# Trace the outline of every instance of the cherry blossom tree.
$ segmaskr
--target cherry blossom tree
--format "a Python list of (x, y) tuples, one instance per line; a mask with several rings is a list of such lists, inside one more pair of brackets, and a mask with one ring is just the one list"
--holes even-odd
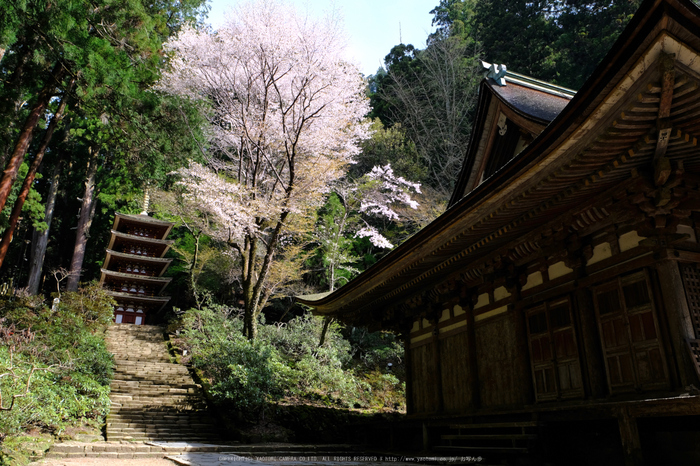
[[(420, 184), (407, 181), (402, 177), (394, 175), (392, 167), (388, 164), (384, 166), (376, 166), (368, 173), (356, 180), (341, 180), (334, 185), (326, 207), (326, 215), (321, 215), (315, 232), (316, 240), (319, 245), (329, 290), (333, 292), (338, 284), (361, 272), (354, 264), (360, 259), (352, 254), (353, 242), (352, 238), (367, 238), (373, 246), (384, 249), (393, 248), (393, 244), (372, 224), (373, 220), (394, 222), (405, 219), (397, 207), (418, 209), (418, 202), (411, 198), (412, 193), (421, 194)], [(333, 319), (326, 316), (320, 340), (319, 346), (323, 346), (328, 328)], [(346, 272), (340, 275), (339, 271)]]
[(390, 165), (382, 166), (376, 166), (368, 173), (356, 180), (342, 180), (334, 184), (331, 196), (337, 199), (337, 206), (331, 209), (331, 218), (321, 217), (317, 227), (316, 235), (324, 256), (323, 260), (327, 276), (329, 291), (334, 291), (338, 283), (349, 278), (337, 274), (337, 270), (345, 270), (351, 276), (360, 272), (351, 265), (358, 259), (350, 253), (352, 242), (349, 238), (366, 238), (377, 248), (387, 249), (395, 247), (372, 223), (373, 220), (396, 222), (405, 217), (398, 211), (398, 207), (417, 209), (419, 203), (412, 198), (413, 193), (421, 194), (420, 184), (411, 182), (395, 175)]
[(244, 335), (253, 340), (257, 332), (257, 319), (265, 300), (265, 288), (272, 265), (284, 245), (294, 241), (294, 217), (308, 218), (321, 203), (331, 184), (344, 175), (348, 164), (359, 151), (358, 143), (369, 136), (369, 126), (363, 119), (369, 109), (362, 78), (356, 67), (343, 59), (343, 39), (337, 19), (330, 16), (321, 21), (298, 15), (290, 5), (274, 0), (262, 0), (239, 5), (217, 32), (188, 28), (168, 45), (173, 55), (171, 68), (163, 77), (158, 87), (163, 91), (206, 103), (209, 110), (209, 146), (206, 152), (207, 164), (193, 164), (179, 172), (187, 198), (213, 219), (213, 236), (228, 243), (240, 259), (240, 279), (245, 311)]

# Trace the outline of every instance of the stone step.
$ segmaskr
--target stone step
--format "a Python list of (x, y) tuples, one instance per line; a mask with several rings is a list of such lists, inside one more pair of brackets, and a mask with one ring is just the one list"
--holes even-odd
[[(149, 422), (151, 421), (135, 422), (121, 422), (118, 420), (107, 423), (107, 426), (115, 430), (119, 429), (136, 428), (154, 428), (178, 426), (201, 429), (213, 429), (210, 423), (193, 422), (185, 421), (181, 422), (165, 421), (157, 421)], [(121, 421), (127, 421), (126, 419)]]
[[(116, 378), (112, 380), (112, 386), (135, 387), (139, 387), (143, 388), (150, 387), (154, 388), (165, 387), (171, 387), (174, 385), (172, 383), (162, 384), (156, 382), (158, 381), (150, 380), (140, 381), (128, 380), (116, 379)], [(190, 382), (186, 382), (180, 385), (180, 387), (191, 388), (201, 388), (202, 385), (192, 382), (190, 378)]]
[(144, 428), (123, 428), (113, 429), (108, 435), (110, 440), (117, 436), (123, 436), (136, 437), (140, 436), (153, 437), (161, 437), (166, 436), (175, 438), (180, 435), (187, 435), (188, 440), (191, 436), (200, 437), (213, 437), (216, 433), (216, 431), (212, 429), (180, 428), (176, 429), (170, 429), (158, 427), (152, 428), (142, 427)]
[(135, 389), (131, 391), (122, 390), (111, 392), (110, 397), (111, 400), (116, 402), (127, 401), (147, 401), (155, 399), (162, 399), (160, 400), (171, 399), (176, 401), (202, 399), (201, 395), (202, 391), (199, 389), (184, 389), (181, 391), (151, 391)]
[(174, 377), (177, 382), (184, 383), (184, 378), (189, 377), (189, 371), (184, 367), (180, 367), (171, 369), (153, 368), (146, 367), (133, 370), (126, 369), (118, 366), (115, 369), (115, 378), (118, 380), (132, 380), (136, 379), (153, 380), (166, 380), (167, 377)]
[(198, 391), (187, 392), (186, 390), (182, 392), (174, 392), (162, 391), (154, 392), (141, 392), (136, 390), (132, 392), (112, 392), (110, 395), (110, 399), (115, 402), (130, 401), (143, 401), (147, 402), (153, 400), (172, 400), (176, 402), (192, 400), (197, 399), (201, 399), (200, 395)]
[(209, 423), (212, 419), (207, 415), (202, 412), (197, 410), (181, 412), (166, 412), (162, 413), (154, 412), (143, 414), (134, 414), (128, 411), (122, 412), (116, 410), (107, 415), (107, 422), (147, 422), (151, 420), (161, 420), (175, 423), (181, 420), (186, 420), (189, 422), (198, 422)]
[(203, 403), (191, 405), (181, 405), (175, 406), (164, 404), (158, 404), (154, 403), (148, 404), (141, 404), (134, 403), (122, 405), (120, 404), (113, 405), (109, 415), (129, 416), (129, 414), (121, 414), (131, 412), (135, 410), (152, 411), (156, 412), (165, 407), (170, 407), (172, 408), (171, 412), (176, 412), (185, 414), (190, 413), (194, 413), (205, 410), (206, 406)]
[[(205, 403), (203, 399), (196, 395), (185, 395), (177, 396), (173, 395), (155, 396), (149, 396), (139, 397), (136, 394), (136, 399), (118, 399), (110, 397), (113, 406), (117, 406), (126, 407), (130, 405), (146, 406), (151, 405), (166, 405), (171, 404), (176, 410), (182, 405), (189, 405)], [(124, 397), (129, 395), (112, 395), (115, 397)]]
[(136, 373), (143, 373), (156, 372), (169, 373), (182, 373), (189, 372), (186, 367), (178, 365), (174, 363), (166, 362), (144, 362), (130, 361), (127, 363), (116, 361), (116, 368), (119, 372)]
[(49, 453), (57, 454), (76, 453), (153, 453), (157, 454), (187, 452), (227, 452), (241, 454), (243, 453), (257, 455), (276, 453), (287, 453), (292, 452), (308, 454), (318, 454), (322, 452), (357, 452), (356, 447), (342, 444), (316, 445), (269, 443), (271, 444), (241, 444), (237, 442), (231, 442), (224, 444), (209, 444), (197, 442), (145, 442), (139, 443), (99, 442), (83, 443), (77, 442), (66, 442), (52, 445)]
[(110, 396), (111, 408), (107, 418), (106, 436), (108, 440), (122, 441), (169, 440), (216, 439), (218, 429), (206, 412), (206, 404), (202, 396), (201, 386), (195, 383), (186, 367), (172, 362), (165, 342), (162, 327), (118, 326), (110, 327), (107, 339), (107, 347), (115, 356), (115, 367)]
[(107, 423), (107, 427), (110, 429), (133, 428), (153, 426), (155, 427), (180, 428), (185, 428), (193, 426), (199, 428), (216, 429), (209, 418), (197, 418), (172, 420), (153, 418), (130, 418), (112, 417)]
[(202, 388), (201, 386), (192, 383), (188, 384), (175, 384), (171, 385), (148, 383), (140, 383), (137, 381), (133, 381), (128, 384), (124, 383), (112, 383), (112, 393), (144, 393), (148, 394), (153, 393), (168, 393), (187, 394), (200, 393)]
[[(150, 411), (129, 409), (125, 408), (118, 408), (110, 411), (107, 417), (107, 422), (114, 422), (118, 420), (129, 422), (142, 422), (155, 419), (174, 422), (185, 419), (187, 420), (196, 419), (206, 422), (210, 422), (211, 417), (203, 411), (197, 410), (191, 410), (187, 411), (179, 410), (160, 411), (154, 410)], [(133, 411), (144, 411), (141, 413), (136, 413)]]
[(202, 436), (202, 435), (214, 433), (215, 429), (209, 428), (205, 429), (192, 427), (183, 427), (177, 426), (177, 428), (155, 427), (144, 427), (137, 427), (113, 428), (109, 435), (112, 437), (119, 434), (132, 436), (137, 435), (155, 436), (166, 435), (177, 435), (181, 434), (196, 435)]
[(141, 440), (125, 439), (118, 441), (86, 443), (70, 442), (53, 445), (46, 456), (48, 458), (62, 458), (83, 457), (121, 459), (160, 458), (168, 457), (177, 459), (177, 455), (191, 453), (224, 453), (253, 458), (264, 456), (293, 457), (353, 456), (357, 455), (357, 450), (351, 446), (345, 445), (302, 445), (280, 444), (258, 444), (242, 445), (237, 443), (217, 444), (207, 443), (206, 438), (202, 441), (178, 442), (163, 440)]
[(115, 414), (132, 412), (137, 410), (154, 412), (163, 411), (163, 408), (169, 408), (169, 412), (189, 413), (206, 409), (206, 404), (203, 402), (194, 402), (190, 403), (186, 402), (181, 403), (165, 402), (161, 403), (155, 402), (129, 402), (125, 403), (112, 403), (110, 413)]
[(137, 390), (126, 392), (112, 392), (109, 398), (115, 401), (124, 400), (149, 400), (154, 398), (171, 399), (175, 400), (186, 399), (190, 399), (197, 396), (197, 392), (193, 389), (188, 389), (168, 388), (170, 389), (156, 390)]
[[(178, 436), (147, 436), (149, 435), (125, 436), (117, 435), (108, 439), (112, 441), (122, 441), (131, 443), (140, 442), (154, 442), (158, 441), (167, 442), (175, 442), (183, 440)], [(217, 437), (209, 436), (188, 436), (188, 441), (207, 443), (215, 443), (219, 440)]]
[(139, 376), (128, 378), (122, 377), (119, 382), (130, 382), (133, 386), (146, 388), (148, 385), (167, 386), (170, 388), (179, 388), (193, 384), (191, 377), (187, 380), (183, 377), (178, 377), (171, 379), (173, 383), (168, 383), (169, 378), (165, 377), (161, 377), (147, 378), (147, 376)]
[(172, 377), (176, 379), (189, 377), (189, 371), (186, 367), (181, 367), (170, 369), (153, 368), (147, 366), (143, 366), (136, 369), (131, 369), (117, 366), (115, 369), (115, 380), (133, 380), (136, 378), (140, 378), (146, 380), (162, 380), (168, 377)]
[(187, 371), (187, 369), (183, 366), (170, 362), (148, 361), (150, 362), (123, 360), (115, 360), (117, 367), (120, 371), (138, 371), (145, 372), (146, 369), (151, 370), (170, 372), (176, 372)]
[(156, 370), (150, 372), (144, 371), (137, 372), (135, 371), (123, 371), (115, 372), (115, 380), (123, 382), (148, 382), (161, 385), (176, 385), (189, 384), (193, 383), (189, 372), (179, 372), (164, 373)]
[(123, 422), (135, 422), (139, 423), (162, 422), (180, 423), (184, 422), (207, 423), (211, 424), (211, 417), (206, 412), (198, 410), (182, 411), (168, 411), (164, 412), (152, 411), (145, 411), (142, 413), (134, 413), (134, 410), (126, 410), (120, 411), (116, 409), (107, 414), (106, 423)]

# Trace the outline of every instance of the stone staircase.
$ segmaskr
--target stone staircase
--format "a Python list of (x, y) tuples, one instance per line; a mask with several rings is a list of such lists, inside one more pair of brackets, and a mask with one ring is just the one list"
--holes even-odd
[(207, 413), (200, 386), (194, 383), (186, 367), (172, 362), (164, 341), (163, 329), (156, 326), (112, 325), (108, 331), (106, 340), (108, 349), (114, 354), (116, 366), (110, 394), (111, 410), (107, 417), (106, 435), (107, 441), (174, 441), (215, 442), (219, 440), (215, 424)]

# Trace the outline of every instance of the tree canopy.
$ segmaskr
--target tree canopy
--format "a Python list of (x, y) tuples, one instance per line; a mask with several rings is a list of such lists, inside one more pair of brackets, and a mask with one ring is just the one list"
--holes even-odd
[[(62, 161), (70, 160), (52, 184), (74, 177), (66, 186), (70, 190), (79, 187), (71, 198), (84, 197), (83, 185), (89, 160), (94, 159), (97, 189), (90, 191), (96, 201), (88, 203), (91, 218), (100, 197), (104, 200), (129, 197), (131, 190), (154, 178), (156, 182), (164, 179), (167, 172), (177, 167), (178, 158), (196, 151), (196, 135), (173, 131), (173, 127), (195, 121), (195, 115), (186, 105), (150, 91), (164, 65), (163, 42), (186, 22), (193, 22), (205, 11), (200, 0), (150, 2), (131, 0), (117, 4), (109, 1), (63, 1), (28, 0), (0, 2), (4, 21), (0, 29), (0, 126), (0, 156), (4, 169), (0, 183), (0, 206), (5, 208), (0, 218), (12, 218), (0, 246), (1, 262), (13, 236), (26, 233), (31, 225), (18, 218), (24, 198), (28, 199), (34, 211), (41, 212), (39, 192), (46, 190), (44, 183), (34, 183), (34, 173), (42, 171), (42, 158), (45, 152), (49, 166), (61, 165)], [(69, 206), (60, 212), (69, 226), (56, 234), (62, 236), (61, 242), (86, 243), (88, 232), (76, 239), (75, 232), (69, 229), (79, 205), (69, 202)], [(28, 194), (14, 195), (18, 188), (16, 180), (23, 162), (31, 167), (24, 179), (24, 185), (35, 190)], [(5, 267), (2, 274), (18, 275), (19, 269), (10, 271)], [(17, 252), (18, 242), (14, 242), (10, 255)], [(47, 212), (46, 226), (54, 212)], [(64, 245), (62, 253), (74, 251)], [(58, 219), (54, 226), (62, 224), (63, 219)], [(61, 120), (58, 109), (66, 115)]]
[(361, 121), (369, 109), (360, 72), (342, 58), (343, 46), (337, 22), (332, 16), (320, 22), (301, 16), (289, 5), (269, 0), (241, 4), (224, 26), (214, 33), (187, 27), (168, 45), (174, 54), (171, 70), (164, 75), (159, 87), (164, 91), (207, 103), (209, 110), (209, 158), (206, 165), (193, 164), (179, 171), (189, 201), (211, 216), (213, 225), (209, 233), (232, 247), (240, 259), (240, 285), (244, 302), (246, 335), (252, 339), (256, 336), (258, 315), (273, 290), (266, 285), (273, 262), (282, 255), (283, 250), (295, 242), (295, 226), (300, 219), (309, 218), (321, 204), (330, 185), (344, 174), (348, 164), (359, 151), (359, 141), (369, 136), (368, 123)]
[[(73, 283), (98, 275), (113, 211), (140, 212), (145, 185), (183, 193), (183, 203), (170, 211), (189, 226), (174, 233), (188, 265), (179, 269), (195, 287), (198, 273), (212, 290), (193, 290), (199, 307), (208, 299), (240, 305), (247, 311), (246, 333), (254, 335), (255, 317), (274, 295), (289, 286), (316, 291), (335, 287), (374, 262), (389, 249), (380, 246), (397, 244), (441, 213), (452, 189), (469, 141), (478, 84), (483, 76), (480, 60), (506, 64), (510, 70), (575, 88), (582, 84), (609, 48), (638, 5), (638, 0), (595, 1), (437, 0), (431, 12), (436, 30), (424, 44), (398, 44), (387, 53), (384, 68), (365, 80), (343, 57), (343, 32), (334, 16), (316, 20), (298, 14), (284, 1), (244, 2), (219, 31), (208, 29), (200, 21), (206, 10), (201, 0), (124, 1), (0, 0), (0, 156), (4, 170), (0, 185), (0, 231), (7, 239), (0, 241), (0, 256), (8, 251), (0, 273), (21, 282), (29, 275), (24, 265), (31, 248), (33, 288), (38, 286), (42, 259), (46, 255), (46, 270), (74, 265)], [(421, 183), (417, 209), (396, 200), (384, 203), (399, 212), (399, 220), (371, 214), (363, 207), (376, 181), (365, 175), (390, 164), (393, 178)]]
[(482, 57), (485, 61), (506, 64), (510, 70), (571, 88), (578, 89), (608, 51), (640, 4), (642, 0), (578, 0), (574, 1), (548, 0), (527, 1), (521, 0), (441, 0), (439, 5), (430, 12), (434, 15), (433, 24), (439, 29), (431, 38), (451, 36), (468, 36), (478, 41), (483, 49)]

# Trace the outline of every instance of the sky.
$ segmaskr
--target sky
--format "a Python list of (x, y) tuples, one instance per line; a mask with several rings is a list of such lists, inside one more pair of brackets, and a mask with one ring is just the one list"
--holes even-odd
[[(390, 51), (393, 46), (400, 43), (411, 44), (418, 48), (424, 48), (427, 37), (433, 30), (431, 23), (433, 17), (429, 12), (441, 2), (437, 0), (290, 0), (300, 13), (308, 10), (311, 17), (320, 17), (334, 5), (340, 10), (343, 17), (348, 38), (348, 58), (354, 60), (360, 67), (360, 71), (365, 75), (374, 74), (383, 63), (383, 59)], [(207, 3), (211, 6), (208, 22), (216, 29), (224, 21), (224, 13), (240, 0), (211, 0)]]

